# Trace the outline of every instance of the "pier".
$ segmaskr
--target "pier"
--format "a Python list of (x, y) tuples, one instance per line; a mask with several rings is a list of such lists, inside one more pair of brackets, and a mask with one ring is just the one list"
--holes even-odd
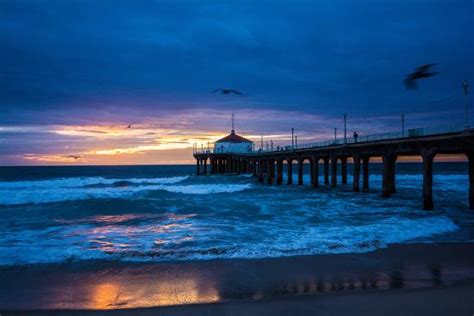
[[(464, 128), (421, 128), (400, 132), (379, 134), (360, 137), (356, 140), (352, 138), (334, 140), (307, 144), (286, 146), (277, 150), (259, 150), (246, 153), (219, 152), (215, 153), (210, 150), (195, 150), (193, 154), (196, 160), (196, 175), (233, 173), (234, 174), (251, 173), (259, 182), (271, 185), (283, 185), (283, 171), (286, 169), (287, 177), (286, 184), (293, 185), (293, 164), (297, 165), (297, 185), (304, 185), (303, 177), (304, 163), (310, 163), (310, 170), (311, 186), (316, 189), (321, 186), (335, 188), (339, 185), (348, 186), (347, 179), (347, 168), (348, 160), (352, 161), (353, 167), (353, 174), (352, 191), (360, 195), (369, 190), (370, 161), (374, 158), (381, 158), (383, 166), (383, 172), (381, 194), (381, 198), (389, 198), (397, 192), (396, 183), (396, 167), (397, 159), (403, 156), (417, 156), (422, 158), (422, 168), (421, 172), (423, 177), (422, 191), (423, 209), (428, 210), (434, 210), (433, 195), (433, 162), (436, 155), (445, 154), (461, 154), (466, 155), (468, 161), (469, 187), (469, 209), (474, 211), (474, 129)], [(323, 184), (319, 182), (319, 168), (324, 168)], [(338, 168), (341, 175), (341, 180), (338, 184)]]

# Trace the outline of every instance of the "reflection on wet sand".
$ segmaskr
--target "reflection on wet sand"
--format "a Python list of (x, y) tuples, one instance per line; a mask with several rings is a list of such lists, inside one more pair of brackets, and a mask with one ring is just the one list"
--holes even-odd
[[(371, 254), (303, 257), (265, 260), (225, 260), (154, 264), (150, 263), (90, 262), (72, 263), (50, 266), (30, 267), (26, 270), (8, 269), (0, 270), (0, 279), (5, 280), (5, 286), (0, 288), (0, 308), (47, 309), (93, 309), (97, 310), (224, 302), (246, 300), (276, 299), (301, 295), (330, 295), (334, 293), (376, 291), (405, 288), (410, 289), (436, 287), (448, 287), (459, 281), (474, 279), (474, 258), (468, 254), (473, 253), (471, 244), (432, 247), (424, 245), (420, 246), (425, 257), (411, 257), (400, 262), (398, 257), (385, 255), (394, 250), (386, 250)], [(25, 288), (29, 289), (31, 284), (41, 285), (26, 292)], [(347, 265), (353, 267), (349, 272)], [(444, 256), (448, 251), (451, 256)], [(404, 254), (400, 251), (394, 254)]]
[[(91, 309), (97, 310), (112, 309), (122, 309), (191, 304), (213, 303), (226, 301), (270, 299), (287, 296), (306, 295), (318, 295), (322, 293), (385, 290), (395, 288), (418, 288), (436, 286), (446, 283), (441, 277), (441, 265), (417, 265), (379, 272), (363, 273), (359, 275), (351, 274), (337, 274), (321, 277), (309, 274), (299, 279), (288, 279), (289, 276), (280, 276), (279, 282), (275, 283), (267, 281), (259, 284), (254, 282), (239, 275), (243, 271), (234, 271), (230, 275), (218, 276), (209, 266), (204, 270), (193, 267), (166, 265), (147, 265), (145, 270), (125, 269), (113, 269), (89, 276), (74, 284), (72, 294), (68, 285), (63, 283), (59, 285), (59, 292), (64, 296), (59, 295), (49, 302), (43, 302), (42, 308)], [(451, 275), (474, 275), (474, 271), (463, 269), (459, 271), (453, 270)], [(240, 285), (232, 285), (235, 279), (239, 279)]]
[(106, 309), (115, 307), (116, 303), (120, 300), (120, 286), (117, 284), (105, 283), (101, 283), (103, 284), (99, 284), (92, 289), (90, 300), (90, 304), (88, 304), (88, 308), (95, 309)]
[(84, 306), (71, 306), (71, 308), (82, 308), (102, 310), (105, 309), (130, 308), (160, 306), (176, 305), (219, 302), (220, 298), (217, 289), (208, 282), (203, 283), (197, 278), (188, 275), (186, 278), (175, 278), (171, 280), (159, 280), (158, 283), (150, 282), (145, 283), (132, 281), (131, 283), (125, 282), (121, 283), (107, 283), (107, 282), (90, 285), (88, 296), (88, 300)]

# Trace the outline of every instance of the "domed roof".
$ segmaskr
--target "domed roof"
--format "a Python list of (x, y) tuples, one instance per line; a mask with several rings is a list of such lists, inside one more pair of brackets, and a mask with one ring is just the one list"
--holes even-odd
[(243, 137), (236, 134), (234, 130), (232, 130), (230, 134), (223, 138), (216, 141), (216, 143), (219, 142), (230, 142), (235, 143), (246, 142), (251, 142), (249, 143), (253, 142)]

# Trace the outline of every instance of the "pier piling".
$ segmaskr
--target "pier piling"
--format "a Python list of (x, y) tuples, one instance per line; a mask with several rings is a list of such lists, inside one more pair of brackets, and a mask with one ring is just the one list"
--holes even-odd
[(342, 185), (347, 185), (347, 157), (341, 157), (341, 181)]
[(472, 153), (467, 154), (468, 159), (469, 177), (469, 208), (470, 210), (474, 210), (474, 152)]
[(368, 191), (369, 189), (369, 167), (370, 157), (368, 156), (366, 156), (362, 158), (363, 164), (363, 189), (364, 191)]
[(293, 183), (293, 175), (292, 177), (293, 172), (292, 163), (292, 159), (288, 159), (287, 162), (287, 184), (290, 185)]
[(319, 158), (317, 157), (313, 157), (312, 160), (312, 171), (311, 169), (312, 174), (311, 179), (312, 177), (312, 185), (314, 188), (318, 188), (319, 186)]
[(428, 210), (433, 210), (434, 206), (432, 193), (433, 177), (433, 167), (434, 153), (428, 152), (422, 154), (423, 164), (423, 209)]
[(331, 156), (331, 187), (336, 187), (337, 185), (337, 164), (338, 158), (333, 156), (332, 158)]
[(282, 159), (278, 159), (276, 163), (277, 173), (276, 179), (276, 183), (277, 185), (281, 185), (283, 180), (283, 161)]
[(268, 159), (267, 161), (268, 167), (268, 176), (267, 174), (268, 180), (267, 178), (268, 184), (273, 184), (274, 177), (275, 171), (275, 164), (273, 160), (272, 159)]
[(354, 156), (353, 159), (353, 191), (355, 192), (359, 192), (359, 186), (360, 168), (360, 164), (361, 158), (358, 156)]
[(386, 154), (382, 156), (383, 166), (382, 193), (382, 197), (390, 197), (392, 193), (395, 193), (395, 171), (396, 155), (392, 154)]
[(328, 157), (324, 157), (323, 162), (324, 160), (324, 184), (327, 186), (329, 186), (329, 159)]
[(304, 159), (302, 158), (301, 157), (298, 161), (298, 185), (302, 185), (303, 183), (303, 167)]
[(392, 138), (390, 133), (385, 133), (381, 136), (367, 137), (355, 143), (348, 140), (343, 144), (336, 141), (310, 144), (303, 146), (278, 148), (278, 150), (266, 150), (230, 153), (203, 151), (195, 151), (194, 156), (196, 160), (196, 175), (202, 175), (218, 173), (233, 173), (237, 174), (251, 173), (262, 183), (281, 185), (283, 181), (283, 172), (285, 161), (287, 170), (287, 185), (293, 184), (293, 161), (297, 161), (298, 185), (304, 184), (304, 161), (309, 159), (311, 184), (315, 188), (319, 188), (319, 161), (323, 159), (323, 166), (324, 184), (333, 188), (337, 187), (338, 165), (339, 159), (341, 164), (341, 183), (347, 186), (347, 161), (350, 157), (353, 162), (353, 178), (352, 189), (355, 193), (360, 191), (360, 179), (362, 175), (362, 191), (369, 192), (369, 169), (371, 157), (381, 157), (383, 170), (382, 178), (382, 197), (389, 197), (396, 192), (396, 164), (398, 156), (416, 156), (421, 155), (423, 162), (423, 182), (422, 186), (423, 208), (430, 211), (434, 208), (433, 195), (433, 162), (436, 154), (464, 154), (468, 157), (469, 179), (469, 209), (474, 210), (474, 134), (474, 129), (450, 130), (417, 129), (413, 136), (407, 136), (400, 138), (397, 132)]

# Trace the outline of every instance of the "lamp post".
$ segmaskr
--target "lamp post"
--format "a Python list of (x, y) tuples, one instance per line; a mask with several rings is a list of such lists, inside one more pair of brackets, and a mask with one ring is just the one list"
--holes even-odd
[(297, 149), (298, 144), (297, 141), (297, 135), (295, 135), (295, 148)]
[(348, 142), (347, 141), (347, 114), (344, 114), (344, 143)]
[(337, 141), (337, 128), (334, 128), (334, 141)]
[(405, 137), (405, 117), (403, 113), (401, 116), (401, 123), (402, 133), (402, 137)]
[(292, 149), (294, 149), (295, 142), (294, 141), (294, 128), (291, 128), (292, 140)]
[(470, 85), (468, 81), (464, 81), (463, 83), (463, 87), (464, 91), (465, 99), (464, 113), (465, 129), (468, 129), (469, 127), (469, 122), (468, 103), (468, 89)]

